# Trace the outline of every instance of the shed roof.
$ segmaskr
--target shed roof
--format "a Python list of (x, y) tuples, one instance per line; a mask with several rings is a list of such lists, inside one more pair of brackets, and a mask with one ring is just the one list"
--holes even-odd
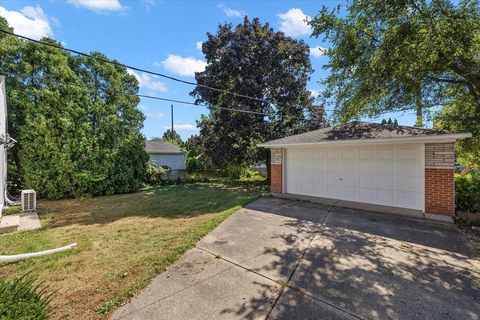
[(145, 148), (147, 153), (162, 154), (184, 154), (184, 151), (183, 151), (179, 148), (171, 143), (163, 141), (146, 141), (146, 148)]
[(454, 141), (460, 139), (471, 137), (470, 133), (453, 134), (446, 131), (416, 127), (386, 124), (372, 123), (356, 121), (344, 125), (324, 128), (304, 133), (265, 142), (258, 145), (264, 147), (277, 147), (289, 145), (328, 144), (326, 143), (356, 142), (360, 143), (367, 142), (379, 142), (387, 140), (403, 141), (418, 140), (441, 140), (446, 139)]

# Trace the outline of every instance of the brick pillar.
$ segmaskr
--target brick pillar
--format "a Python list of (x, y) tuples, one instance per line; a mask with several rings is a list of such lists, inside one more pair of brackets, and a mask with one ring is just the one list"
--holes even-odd
[(282, 168), (283, 158), (283, 150), (280, 148), (271, 148), (271, 175), (270, 188), (271, 192), (276, 193), (282, 193), (283, 170)]
[(445, 215), (454, 215), (455, 211), (455, 198), (454, 165), (455, 156), (453, 143), (439, 143), (435, 144), (425, 144), (425, 212), (429, 213)]
[(425, 212), (430, 213), (446, 215), (453, 215), (455, 212), (454, 178), (454, 169), (425, 168)]

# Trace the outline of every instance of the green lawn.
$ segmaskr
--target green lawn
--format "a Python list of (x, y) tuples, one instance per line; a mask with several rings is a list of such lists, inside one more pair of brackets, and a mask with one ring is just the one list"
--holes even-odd
[(7, 278), (27, 272), (31, 272), (57, 292), (53, 304), (54, 310), (53, 319), (94, 319), (101, 318), (126, 299), (132, 296), (200, 239), (240, 207), (260, 196), (261, 191), (260, 187), (236, 187), (219, 184), (188, 184), (167, 186), (131, 194), (119, 195), (80, 200), (39, 201), (41, 221), (44, 226), (41, 230), (13, 234), (0, 237), (0, 253), (5, 254), (12, 254), (42, 250), (77, 242), (79, 247), (71, 251), (11, 264), (0, 265), (0, 276)]

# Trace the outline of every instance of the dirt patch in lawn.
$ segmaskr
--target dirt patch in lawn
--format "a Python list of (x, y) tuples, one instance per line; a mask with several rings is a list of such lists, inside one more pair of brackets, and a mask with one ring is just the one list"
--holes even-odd
[(45, 227), (40, 230), (18, 233), (0, 237), (0, 253), (11, 254), (43, 250), (76, 242), (79, 246), (74, 250), (40, 258), (36, 258), (13, 264), (0, 265), (0, 276), (5, 278), (31, 272), (57, 292), (53, 303), (53, 319), (98, 319), (108, 314), (117, 306), (146, 286), (152, 278), (162, 272), (165, 268), (238, 208), (258, 197), (262, 191), (258, 188), (250, 187), (228, 187), (223, 185), (190, 184), (170, 186), (129, 194), (80, 200), (43, 201), (39, 202), (40, 216)]
[(471, 246), (475, 252), (476, 256), (480, 257), (480, 213), (476, 212), (466, 212), (458, 211), (455, 216), (455, 221), (459, 226), (466, 234)]
[(460, 227), (465, 233), (476, 256), (480, 258), (480, 226), (468, 225), (463, 224), (458, 226), (460, 226)]

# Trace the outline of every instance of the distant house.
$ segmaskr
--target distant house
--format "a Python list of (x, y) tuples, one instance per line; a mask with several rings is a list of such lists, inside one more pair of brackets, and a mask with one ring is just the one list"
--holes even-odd
[(146, 151), (149, 155), (150, 161), (155, 163), (160, 166), (166, 166), (172, 170), (186, 170), (186, 165), (185, 152), (176, 146), (168, 142), (158, 141), (146, 141)]

